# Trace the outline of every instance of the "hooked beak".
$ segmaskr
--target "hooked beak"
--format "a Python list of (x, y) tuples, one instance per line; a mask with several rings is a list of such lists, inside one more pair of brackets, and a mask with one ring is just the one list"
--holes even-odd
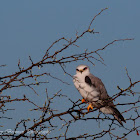
[(81, 73), (82, 75), (83, 70), (79, 70)]

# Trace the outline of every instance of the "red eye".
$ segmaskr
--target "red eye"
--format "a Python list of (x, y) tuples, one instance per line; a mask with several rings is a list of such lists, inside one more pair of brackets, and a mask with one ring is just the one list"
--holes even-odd
[(88, 68), (86, 67), (82, 70), (86, 70)]
[(76, 69), (76, 71), (79, 71), (79, 69)]

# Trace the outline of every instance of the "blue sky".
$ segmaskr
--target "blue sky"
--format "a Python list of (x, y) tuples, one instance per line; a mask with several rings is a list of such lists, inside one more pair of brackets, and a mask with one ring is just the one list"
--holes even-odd
[[(47, 49), (52, 43), (54, 41), (64, 36), (69, 39), (75, 37), (76, 31), (80, 33), (88, 28), (88, 26), (92, 18), (102, 9), (107, 7), (108, 9), (99, 15), (92, 26), (92, 28), (101, 33), (94, 35), (89, 34), (76, 43), (80, 46), (79, 53), (84, 51), (86, 48), (89, 51), (93, 51), (104, 46), (115, 39), (134, 38), (134, 41), (128, 41), (116, 43), (101, 53), (101, 54), (105, 61), (106, 66), (96, 62), (94, 66), (87, 62), (79, 62), (67, 65), (66, 70), (72, 75), (74, 75), (76, 66), (82, 63), (89, 65), (92, 73), (101, 78), (105, 85), (110, 96), (118, 92), (117, 85), (124, 88), (128, 86), (129, 82), (125, 70), (126, 66), (133, 80), (139, 80), (140, 63), (139, 65), (140, 55), (139, 56), (140, 48), (139, 43), (140, 37), (140, 27), (139, 29), (140, 21), (140, 8), (139, 10), (140, 1), (136, 0), (121, 0), (113, 1), (95, 0), (83, 1), (85, 0), (69, 1), (64, 0), (58, 1), (33, 0), (27, 1), (28, 0), (20, 1), (16, 0), (10, 1), (0, 1), (0, 49), (1, 47), (0, 56), (0, 65), (5, 64), (8, 66), (0, 69), (0, 76), (10, 74), (18, 70), (17, 65), (19, 58), (21, 61), (22, 65), (26, 67), (30, 65), (28, 57), (30, 55), (35, 62), (39, 61)], [(66, 86), (61, 83), (58, 83), (51, 79), (50, 83), (47, 87), (50, 93), (53, 94), (61, 88), (63, 92), (75, 101), (81, 97), (73, 85), (72, 80), (69, 76), (66, 76), (58, 66), (50, 67), (46, 66), (46, 70), (42, 71), (48, 71), (62, 79), (70, 83), (70, 86)], [(7, 94), (16, 93), (12, 96), (22, 97), (24, 91), (29, 97), (34, 98), (34, 95), (28, 90), (18, 90), (14, 89), (6, 92)], [(41, 95), (33, 100), (37, 103), (42, 104), (45, 102), (40, 100), (42, 100), (46, 86), (42, 86), (38, 91)], [(23, 118), (17, 111), (17, 118), (10, 123), (12, 129), (18, 118)], [(23, 104), (19, 103), (17, 110), (24, 109)], [(58, 100), (58, 107), (64, 108), (62, 104)], [(87, 125), (86, 128), (95, 129), (92, 125)], [(130, 135), (128, 139), (134, 137), (139, 138), (134, 135)], [(52, 52), (58, 47), (62, 47), (60, 43)], [(63, 55), (69, 55), (69, 50)], [(25, 114), (25, 117), (32, 117), (28, 114)], [(77, 130), (78, 134), (82, 130)], [(6, 120), (4, 120), (5, 126), (6, 124)], [(74, 53), (74, 49), (73, 51), (70, 53)], [(53, 84), (55, 84), (55, 89), (53, 85)]]

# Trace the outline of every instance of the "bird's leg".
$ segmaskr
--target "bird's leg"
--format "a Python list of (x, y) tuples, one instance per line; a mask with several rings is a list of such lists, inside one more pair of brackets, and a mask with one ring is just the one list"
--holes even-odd
[(91, 102), (87, 108), (87, 109), (89, 113), (90, 108), (92, 111), (93, 107), (92, 105)]
[(82, 103), (86, 102), (84, 98), (80, 101), (82, 101)]

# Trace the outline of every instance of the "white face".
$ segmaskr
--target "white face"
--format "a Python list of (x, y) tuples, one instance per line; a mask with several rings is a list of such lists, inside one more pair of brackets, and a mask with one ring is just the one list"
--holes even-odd
[(85, 75), (90, 73), (89, 67), (85, 65), (79, 65), (76, 69), (76, 74), (78, 74)]

